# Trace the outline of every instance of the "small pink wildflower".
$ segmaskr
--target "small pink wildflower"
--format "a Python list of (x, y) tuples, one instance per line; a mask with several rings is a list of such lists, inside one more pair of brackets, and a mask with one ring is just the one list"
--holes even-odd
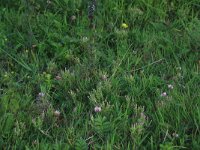
[(161, 92), (161, 97), (166, 97), (167, 95), (166, 91), (165, 93), (164, 91), (162, 94)]
[(172, 84), (169, 84), (168, 87), (169, 89), (173, 89), (174, 88)]
[(96, 112), (101, 112), (101, 107), (97, 106), (94, 108), (95, 113)]

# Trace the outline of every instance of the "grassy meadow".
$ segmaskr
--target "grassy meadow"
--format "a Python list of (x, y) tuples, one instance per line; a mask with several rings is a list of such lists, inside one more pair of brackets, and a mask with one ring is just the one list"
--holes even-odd
[(200, 150), (200, 0), (97, 0), (95, 7), (88, 7), (93, 5), (93, 0), (0, 0), (0, 149), (37, 150), (85, 150), (89, 149), (116, 150), (179, 150), (183, 149), (194, 150)]

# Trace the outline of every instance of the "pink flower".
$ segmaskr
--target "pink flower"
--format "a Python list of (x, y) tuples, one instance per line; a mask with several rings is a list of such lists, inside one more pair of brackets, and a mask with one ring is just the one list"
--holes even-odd
[(168, 87), (169, 89), (173, 89), (174, 88), (172, 84), (169, 84)]
[(164, 91), (162, 94), (161, 92), (161, 97), (166, 97), (167, 95), (166, 91), (165, 93)]
[(101, 107), (96, 106), (94, 109), (95, 112), (101, 112)]

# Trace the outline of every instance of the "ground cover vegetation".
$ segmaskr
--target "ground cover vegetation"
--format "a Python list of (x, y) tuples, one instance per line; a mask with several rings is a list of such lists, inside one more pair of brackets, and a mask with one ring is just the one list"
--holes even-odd
[(81, 149), (104, 149), (108, 150), (119, 149), (160, 149), (164, 150), (179, 149), (200, 149), (200, 87), (200, 78), (199, 74), (200, 64), (200, 0), (192, 0), (101, 0), (94, 2), (87, 0), (0, 0), (0, 148), (5, 149)]

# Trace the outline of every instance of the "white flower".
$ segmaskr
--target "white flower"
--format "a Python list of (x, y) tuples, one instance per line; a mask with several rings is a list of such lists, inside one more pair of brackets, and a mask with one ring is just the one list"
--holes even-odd
[(94, 109), (95, 112), (101, 112), (101, 107), (96, 106)]
[(169, 84), (168, 87), (169, 89), (173, 89), (174, 88), (172, 84)]
[(45, 93), (41, 92), (37, 95), (40, 97), (44, 97), (45, 95)]

